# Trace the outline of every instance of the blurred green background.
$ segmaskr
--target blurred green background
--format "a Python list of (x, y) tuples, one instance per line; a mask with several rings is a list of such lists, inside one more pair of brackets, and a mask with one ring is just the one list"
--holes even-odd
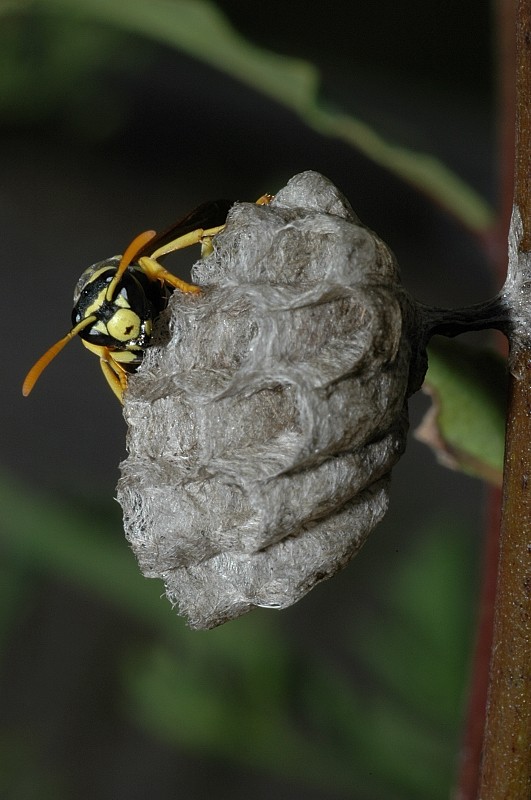
[[(121, 24), (107, 25), (86, 1), (0, 3), (0, 123), (3, 359), (0, 605), (0, 797), (10, 800), (175, 797), (407, 800), (447, 798), (455, 772), (471, 652), (481, 546), (484, 486), (478, 481), (439, 468), (430, 452), (413, 439), (394, 476), (390, 511), (354, 563), (287, 612), (259, 611), (210, 633), (190, 632), (162, 597), (162, 583), (142, 578), (124, 537), (114, 490), (125, 448), (125, 424), (92, 356), (74, 341), (50, 368), (28, 400), (20, 395), (21, 380), (38, 355), (69, 329), (72, 289), (85, 266), (119, 252), (139, 230), (164, 227), (206, 199), (221, 197), (249, 200), (281, 188), (294, 173), (314, 168), (333, 180), (349, 198), (359, 217), (394, 249), (402, 268), (404, 283), (420, 301), (458, 306), (486, 298), (496, 288), (474, 239), (432, 203), (343, 142), (315, 133), (293, 112), (191, 56)], [(233, 0), (217, 4), (234, 28), (262, 48), (310, 60), (322, 73), (321, 102), (359, 117), (387, 137), (409, 148), (435, 154), (493, 203), (495, 199), (492, 27), (484, 3), (360, 2), (317, 4)], [(418, 421), (428, 402), (420, 395), (411, 402), (413, 422)], [(114, 1), (107, 7), (156, 8), (158, 3)]]

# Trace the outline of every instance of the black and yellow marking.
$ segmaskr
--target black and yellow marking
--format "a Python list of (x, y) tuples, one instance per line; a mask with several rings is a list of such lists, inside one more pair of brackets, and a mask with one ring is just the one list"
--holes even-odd
[[(165, 307), (169, 296), (175, 289), (187, 293), (201, 293), (200, 287), (186, 282), (175, 276), (159, 263), (159, 259), (173, 252), (195, 244), (201, 244), (202, 256), (212, 251), (212, 238), (224, 228), (228, 211), (233, 203), (227, 199), (204, 203), (161, 234), (149, 230), (136, 237), (126, 249), (124, 254), (93, 265), (82, 274), (75, 288), (71, 330), (43, 354), (29, 371), (24, 381), (22, 391), (27, 396), (46, 367), (75, 335), (79, 335), (85, 347), (98, 356), (103, 373), (112, 390), (122, 403), (128, 374), (135, 372), (142, 362), (145, 350), (149, 345), (154, 320)], [(272, 200), (271, 195), (263, 195), (256, 204), (267, 204)]]

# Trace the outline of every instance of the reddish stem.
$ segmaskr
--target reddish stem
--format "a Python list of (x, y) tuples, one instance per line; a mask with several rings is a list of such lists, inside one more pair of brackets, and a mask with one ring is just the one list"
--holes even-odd
[[(488, 704), (479, 794), (480, 800), (529, 800), (531, 793), (531, 351), (529, 345), (529, 324), (517, 327), (510, 341), (510, 362), (511, 370), (504, 477), (501, 538)], [(514, 205), (520, 210), (523, 226), (523, 237), (518, 246), (518, 264), (512, 264), (513, 272), (522, 267), (522, 255), (531, 260), (531, 189), (529, 177), (531, 173), (531, 0), (519, 0), (516, 19), (517, 67), (516, 91), (517, 101)], [(531, 299), (528, 286), (518, 286), (519, 301), (527, 291), (528, 316)]]
[(477, 798), (485, 721), (490, 659), (492, 645), (493, 625), (499, 550), (499, 520), (501, 500), (501, 491), (492, 489), (489, 505), (489, 520), (485, 547), (479, 617), (477, 629), (477, 635), (472, 667), (472, 676), (465, 729), (460, 753), (459, 774), (454, 800), (473, 800)]
[[(484, 553), (482, 583), (476, 641), (472, 667), (471, 682), (465, 728), (461, 750), (457, 786), (453, 800), (475, 800), (478, 794), (488, 689), (499, 551), (501, 492), (492, 489), (489, 504), (489, 519)], [(507, 267), (507, 241), (514, 189), (516, 92), (515, 78), (516, 64), (516, 0), (497, 0), (494, 24), (496, 35), (497, 90), (499, 114), (498, 140), (500, 156), (499, 160), (500, 210), (498, 224), (485, 239), (486, 251), (498, 270), (501, 284), (504, 280)], [(506, 352), (505, 340), (499, 344), (500, 349)]]

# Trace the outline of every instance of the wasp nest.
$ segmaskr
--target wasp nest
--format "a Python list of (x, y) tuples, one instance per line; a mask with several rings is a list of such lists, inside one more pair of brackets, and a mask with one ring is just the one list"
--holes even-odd
[(169, 340), (151, 348), (139, 373), (131, 379), (125, 402), (129, 456), (123, 464), (118, 496), (124, 510), (125, 528), (144, 575), (163, 578), (168, 596), (194, 628), (211, 628), (256, 607), (283, 608), (297, 601), (315, 585), (345, 566), (386, 511), (390, 470), (403, 451), (407, 425), (407, 396), (420, 385), (423, 371), (422, 349), (414, 345), (415, 307), (402, 288), (395, 259), (384, 243), (360, 223), (345, 199), (327, 179), (310, 171), (294, 177), (268, 207), (245, 203), (233, 205), (225, 229), (215, 238), (213, 254), (194, 265), (193, 280), (205, 289), (199, 297), (174, 292), (165, 319)]

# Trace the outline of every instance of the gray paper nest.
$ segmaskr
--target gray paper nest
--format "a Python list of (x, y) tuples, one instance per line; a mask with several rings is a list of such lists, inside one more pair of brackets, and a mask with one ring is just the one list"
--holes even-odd
[(205, 289), (200, 297), (175, 292), (160, 327), (171, 330), (168, 342), (151, 347), (139, 373), (131, 379), (125, 402), (129, 456), (123, 464), (118, 494), (124, 513), (125, 529), (144, 575), (164, 579), (167, 595), (194, 628), (211, 628), (257, 607), (283, 608), (297, 601), (315, 585), (346, 565), (387, 510), (389, 472), (403, 451), (407, 424), (406, 399), (422, 380), (422, 357), (412, 352), (415, 306), (401, 287), (395, 259), (383, 242), (360, 223), (345, 199), (327, 179), (312, 171), (295, 176), (268, 207), (245, 203), (233, 205), (225, 230), (214, 239), (215, 253), (194, 265), (193, 280)]

